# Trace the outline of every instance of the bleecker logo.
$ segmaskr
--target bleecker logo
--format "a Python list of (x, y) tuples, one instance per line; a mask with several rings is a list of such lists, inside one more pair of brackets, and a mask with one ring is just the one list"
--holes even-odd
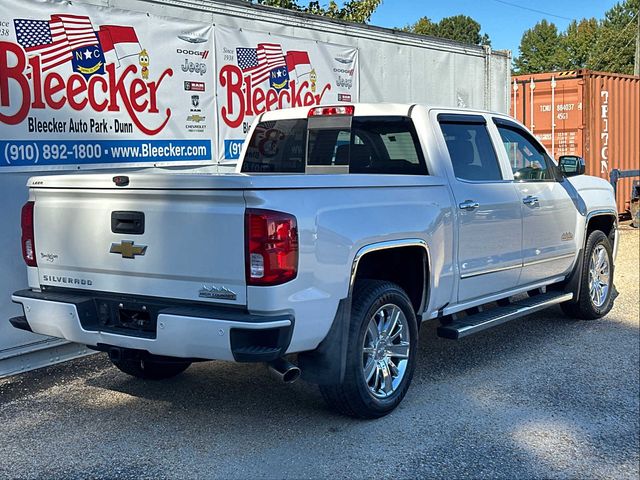
[[(142, 114), (162, 114), (158, 106), (158, 92), (164, 79), (173, 75), (173, 70), (167, 67), (155, 81), (147, 81), (149, 61), (139, 43), (134, 27), (118, 26), (102, 26), (95, 32), (89, 17), (73, 15), (52, 15), (49, 20), (15, 19), (17, 44), (0, 40), (0, 106), (13, 113), (0, 113), (0, 122), (10, 125), (17, 125), (24, 121), (32, 109), (60, 110), (68, 105), (72, 110), (81, 111), (87, 108), (96, 112), (119, 112), (123, 108), (139, 130), (148, 135), (154, 135), (163, 130), (171, 116), (171, 111), (168, 107), (159, 126), (153, 127), (142, 122)], [(121, 60), (130, 57), (140, 61), (141, 71), (138, 65), (129, 65), (120, 70)], [(74, 74), (62, 75), (56, 71), (70, 63)]]
[(317, 85), (318, 81), (316, 72), (312, 66), (308, 52), (300, 51), (290, 51), (285, 54), (280, 44), (261, 43), (255, 48), (236, 48), (237, 65), (227, 64), (221, 68), (218, 79), (222, 88), (226, 88), (226, 103), (221, 109), (222, 120), (231, 128), (241, 126), (246, 116), (257, 115), (266, 111), (288, 107), (319, 105), (325, 93), (331, 89), (331, 83)]
[(203, 60), (208, 58), (209, 54), (209, 50), (199, 51), (197, 51), (189, 49), (183, 49), (179, 48), (175, 50), (179, 54), (187, 55), (190, 56), (194, 56), (202, 58)]

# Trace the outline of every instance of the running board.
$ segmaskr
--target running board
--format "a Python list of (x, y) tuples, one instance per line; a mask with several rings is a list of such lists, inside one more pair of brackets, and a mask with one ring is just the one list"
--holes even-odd
[(514, 319), (521, 317), (560, 303), (573, 299), (573, 293), (552, 291), (518, 301), (506, 306), (498, 307), (462, 318), (443, 325), (437, 328), (437, 333), (439, 337), (450, 339), (459, 339), (507, 322)]

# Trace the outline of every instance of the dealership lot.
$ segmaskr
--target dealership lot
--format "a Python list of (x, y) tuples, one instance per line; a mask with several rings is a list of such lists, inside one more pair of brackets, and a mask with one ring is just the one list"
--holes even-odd
[(218, 362), (197, 364), (172, 381), (146, 383), (131, 378), (114, 369), (103, 355), (96, 355), (0, 381), (0, 477), (208, 477), (217, 478), (278, 477), (301, 478), (336, 477), (414, 478), (419, 476), (529, 478), (536, 477), (637, 478), (639, 471), (639, 261), (639, 232), (623, 226), (615, 280), (620, 293), (613, 311), (605, 319), (589, 322), (566, 320), (558, 308), (533, 315), (457, 343), (437, 338), (431, 325), (421, 331), (419, 366), (408, 396), (396, 412), (378, 421), (356, 421), (328, 411), (315, 387), (301, 382), (290, 386), (276, 383), (262, 365), (235, 365)]

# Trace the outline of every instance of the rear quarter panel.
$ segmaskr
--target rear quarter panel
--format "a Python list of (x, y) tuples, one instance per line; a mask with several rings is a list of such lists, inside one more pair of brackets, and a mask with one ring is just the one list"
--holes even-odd
[(275, 190), (253, 190), (245, 192), (246, 208), (263, 208), (291, 213), (297, 217), (300, 242), (299, 272), (296, 279), (284, 285), (272, 287), (247, 287), (247, 302), (249, 310), (255, 312), (294, 311), (296, 326), (289, 351), (302, 351), (314, 349), (327, 334), (336, 313), (339, 301), (349, 295), (351, 270), (356, 254), (364, 247), (385, 241), (407, 239), (422, 239), (428, 243), (430, 258), (429, 284), (430, 288), (429, 304), (426, 310), (439, 307), (450, 301), (453, 284), (452, 254), (453, 250), (453, 229), (450, 197), (443, 179), (429, 176), (421, 177), (417, 182), (414, 176), (409, 185), (386, 187), (383, 176), (377, 176), (380, 187), (314, 188)]

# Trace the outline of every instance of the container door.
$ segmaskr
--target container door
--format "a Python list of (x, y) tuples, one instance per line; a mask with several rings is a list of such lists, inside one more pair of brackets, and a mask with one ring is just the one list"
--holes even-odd
[(522, 255), (522, 230), (520, 200), (512, 182), (504, 179), (494, 146), (488, 133), (485, 117), (478, 115), (439, 114), (438, 119), (444, 136), (452, 167), (451, 183), (458, 215), (458, 266), (460, 275), (457, 301), (464, 302), (513, 288), (517, 285), (521, 269)]
[(497, 126), (513, 170), (514, 182), (521, 204), (523, 223), (523, 267), (519, 285), (526, 285), (565, 274), (572, 266), (577, 250), (575, 230), (577, 210), (566, 188), (566, 182), (560, 182), (557, 169), (541, 145), (525, 130), (511, 122), (496, 120)]

